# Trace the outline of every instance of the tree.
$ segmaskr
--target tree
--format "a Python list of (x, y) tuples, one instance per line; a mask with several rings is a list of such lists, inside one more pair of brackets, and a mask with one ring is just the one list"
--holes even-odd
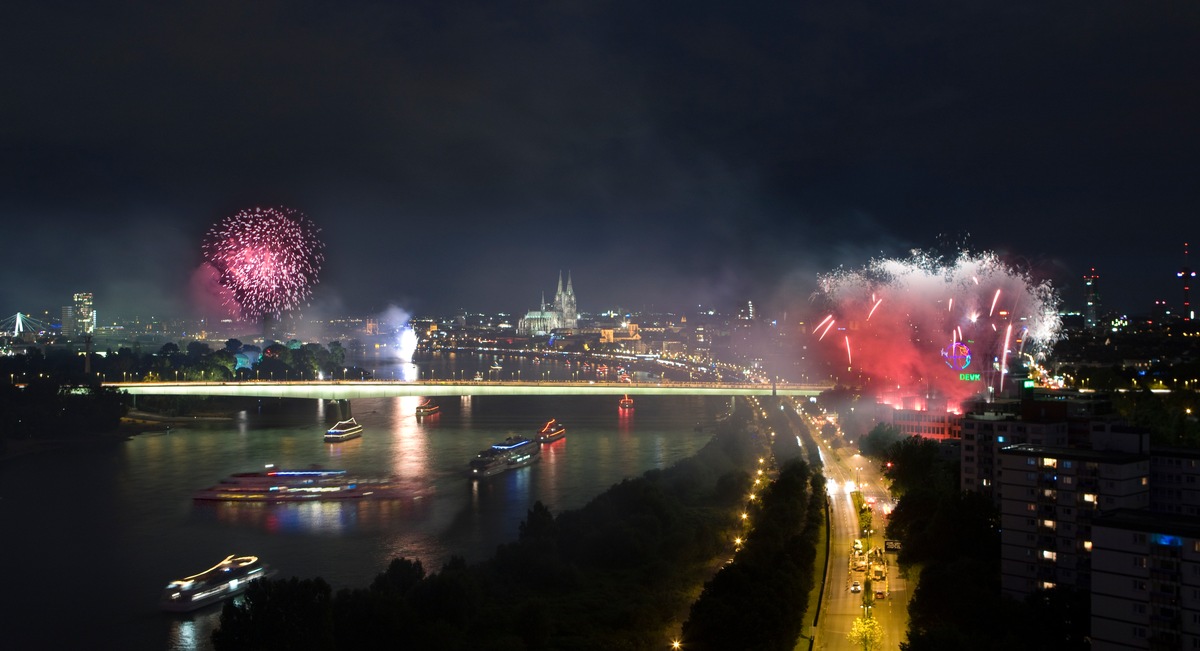
[(896, 426), (886, 423), (879, 423), (864, 436), (861, 442), (860, 449), (863, 455), (874, 458), (882, 458), (892, 446), (903, 439), (903, 434)]
[(225, 349), (231, 352), (235, 353), (241, 350), (243, 345), (241, 341), (235, 338), (231, 338), (225, 342)]
[(872, 651), (882, 647), (883, 639), (883, 630), (877, 619), (866, 617), (859, 617), (854, 620), (851, 631), (846, 637), (850, 642), (861, 647), (865, 651)]
[(187, 344), (186, 353), (190, 362), (194, 363), (209, 355), (212, 351), (208, 344), (198, 341), (192, 341)]

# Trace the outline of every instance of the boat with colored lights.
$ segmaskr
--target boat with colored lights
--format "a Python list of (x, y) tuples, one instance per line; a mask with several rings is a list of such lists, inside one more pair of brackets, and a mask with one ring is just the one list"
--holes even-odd
[(401, 497), (397, 477), (371, 479), (351, 477), (346, 470), (317, 468), (303, 469), (279, 469), (269, 466), (265, 471), (236, 473), (215, 485), (197, 492), (193, 498), (198, 501), (264, 502), (305, 502), (350, 499)]
[(619, 402), (619, 409), (633, 409), (634, 405), (634, 401), (626, 394)]
[(508, 469), (505, 455), (497, 453), (494, 449), (489, 448), (479, 452), (477, 456), (469, 463), (468, 471), (471, 478), (483, 478), (492, 476), (503, 472)]
[(469, 464), (469, 475), (473, 478), (480, 478), (492, 476), (508, 470), (523, 467), (531, 464), (539, 459), (541, 451), (539, 442), (522, 436), (513, 436), (494, 444), (479, 453)]
[(440, 412), (440, 405), (435, 404), (431, 399), (427, 398), (415, 408), (415, 415), (419, 417), (431, 415)]
[(324, 440), (327, 442), (339, 442), (348, 440), (362, 436), (363, 428), (353, 417), (347, 420), (338, 422), (325, 433)]
[(551, 443), (566, 437), (566, 431), (565, 425), (561, 424), (555, 419), (551, 419), (544, 425), (538, 433), (538, 441), (543, 444)]
[(161, 608), (166, 611), (177, 612), (188, 612), (223, 600), (244, 592), (251, 581), (270, 576), (274, 573), (255, 556), (240, 556), (230, 555), (216, 565), (199, 573), (170, 582), (164, 590), (161, 600)]

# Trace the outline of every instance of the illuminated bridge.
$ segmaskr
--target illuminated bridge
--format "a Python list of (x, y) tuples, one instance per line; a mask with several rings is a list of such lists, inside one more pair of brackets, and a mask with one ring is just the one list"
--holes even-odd
[(648, 383), (545, 381), (472, 381), (434, 380), (409, 382), (368, 380), (364, 381), (290, 381), (105, 383), (105, 387), (120, 389), (132, 395), (221, 396), (339, 400), (409, 396), (516, 395), (677, 395), (724, 396), (816, 396), (823, 391), (830, 389), (833, 385), (795, 384), (700, 383), (672, 382)]

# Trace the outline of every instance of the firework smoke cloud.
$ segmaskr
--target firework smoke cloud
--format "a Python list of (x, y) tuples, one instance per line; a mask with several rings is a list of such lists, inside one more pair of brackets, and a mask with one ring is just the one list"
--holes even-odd
[(841, 384), (857, 384), (886, 403), (924, 408), (928, 399), (944, 400), (948, 408), (956, 411), (964, 400), (976, 395), (993, 396), (1007, 388), (1012, 371), (1030, 356), (1038, 357), (1059, 337), (1058, 297), (1048, 282), (1034, 282), (1028, 274), (1004, 264), (992, 253), (973, 254), (963, 251), (953, 262), (915, 250), (908, 259), (875, 259), (860, 271), (838, 270), (821, 277), (819, 288), (812, 298), (822, 310), (823, 317), (809, 336), (820, 342), (815, 348)]
[(229, 292), (242, 318), (279, 317), (282, 312), (295, 309), (308, 301), (324, 258), (322, 251), (324, 244), (317, 236), (320, 230), (304, 213), (286, 208), (256, 208), (241, 211), (221, 221), (207, 232), (203, 245), (205, 260), (216, 270), (218, 283)]

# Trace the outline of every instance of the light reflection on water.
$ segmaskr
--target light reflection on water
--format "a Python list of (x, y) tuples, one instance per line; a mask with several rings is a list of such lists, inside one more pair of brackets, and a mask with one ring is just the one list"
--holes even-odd
[[(168, 581), (204, 569), (230, 553), (259, 555), (283, 577), (322, 577), (335, 588), (366, 586), (396, 556), (419, 559), (428, 571), (436, 571), (454, 554), (475, 562), (490, 556), (498, 545), (512, 540), (534, 502), (541, 499), (553, 512), (576, 508), (620, 480), (693, 454), (708, 438), (693, 429), (697, 414), (712, 406), (699, 399), (639, 397), (636, 417), (615, 408), (615, 398), (487, 397), (436, 398), (442, 409), (436, 417), (418, 421), (414, 413), (419, 397), (354, 400), (354, 415), (366, 430), (363, 437), (335, 445), (323, 442), (327, 406), (312, 400), (285, 412), (268, 402), (230, 422), (142, 434), (113, 447), (70, 449), (59, 453), (16, 458), (0, 466), (0, 524), (6, 528), (5, 550), (19, 557), (61, 560), (10, 567), (9, 582), (23, 589), (0, 592), (0, 637), (10, 649), (93, 648), (97, 639), (109, 640), (112, 648), (209, 650), (211, 633), (219, 624), (220, 605), (179, 616), (157, 612), (157, 596)], [(365, 476), (397, 475), (406, 487), (406, 499), (289, 504), (194, 503), (190, 495), (232, 473), (260, 469), (269, 462), (281, 467), (306, 467), (315, 463)], [(568, 437), (545, 447), (538, 463), (480, 481), (466, 478), (466, 463), (479, 450), (516, 432), (532, 436), (550, 416), (568, 424)], [(94, 578), (98, 567), (121, 568), (104, 572), (105, 597), (70, 612), (71, 626), (55, 626), (62, 614), (63, 586), (77, 586), (80, 577)]]

